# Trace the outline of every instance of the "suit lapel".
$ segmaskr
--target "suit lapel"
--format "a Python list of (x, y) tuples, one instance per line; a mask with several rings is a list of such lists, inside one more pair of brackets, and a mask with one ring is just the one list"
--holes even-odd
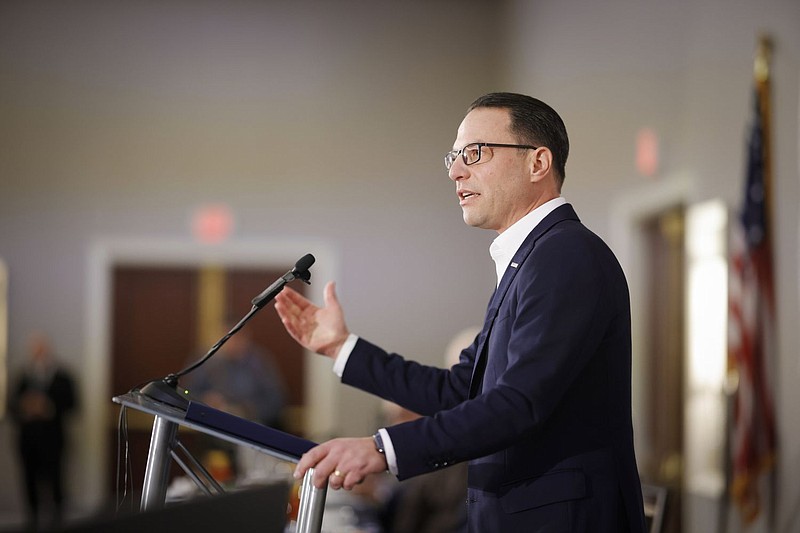
[(488, 357), (487, 350), (489, 336), (500, 307), (519, 270), (534, 248), (537, 240), (559, 222), (569, 219), (579, 220), (574, 210), (570, 204), (565, 204), (555, 209), (534, 228), (514, 255), (490, 301), (481, 334), (481, 341), (477, 348), (476, 359), (470, 383), (469, 398), (475, 397), (480, 391)]

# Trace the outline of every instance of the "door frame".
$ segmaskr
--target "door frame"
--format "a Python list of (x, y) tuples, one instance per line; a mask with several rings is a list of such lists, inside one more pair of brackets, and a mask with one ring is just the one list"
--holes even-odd
[(648, 453), (652, 448), (647, 429), (650, 407), (647, 395), (648, 363), (645, 354), (649, 332), (647, 301), (641, 296), (647, 293), (647, 281), (646, 262), (642, 259), (647, 252), (644, 223), (676, 205), (683, 205), (688, 209), (694, 194), (694, 180), (688, 175), (675, 175), (668, 178), (632, 188), (616, 196), (610, 208), (610, 244), (623, 268), (629, 285), (632, 317), (632, 411), (637, 458), (643, 464), (649, 460)]

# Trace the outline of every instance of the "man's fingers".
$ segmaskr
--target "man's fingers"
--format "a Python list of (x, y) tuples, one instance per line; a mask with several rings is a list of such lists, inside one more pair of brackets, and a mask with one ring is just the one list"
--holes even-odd
[(356, 485), (360, 484), (364, 481), (364, 477), (359, 474), (355, 472), (350, 472), (352, 473), (348, 473), (342, 485), (345, 490), (352, 490)]
[(349, 490), (361, 483), (369, 474), (383, 471), (383, 460), (379, 465), (372, 456), (377, 455), (370, 437), (358, 439), (335, 439), (319, 445), (303, 455), (295, 471), (295, 478), (299, 479), (305, 475), (309, 468), (315, 468), (313, 483), (316, 488), (323, 488), (327, 482), (333, 490), (341, 488)]
[(313, 305), (309, 300), (293, 289), (289, 287), (285, 287), (281, 293), (277, 296), (283, 300), (289, 301), (296, 306), (301, 310), (303, 310), (309, 306)]
[(310, 302), (306, 301), (305, 305), (301, 302), (299, 302), (293, 297), (289, 291), (294, 292), (293, 290), (287, 288), (281, 293), (277, 294), (275, 306), (280, 313), (290, 316), (300, 315), (306, 307), (310, 306)]
[(325, 454), (319, 445), (304, 453), (297, 465), (294, 472), (294, 477), (297, 479), (301, 479), (309, 468), (315, 467)]
[(336, 468), (328, 477), (329, 487), (335, 490), (337, 490), (344, 487), (347, 474), (346, 472), (343, 472)]
[(313, 485), (318, 488), (323, 488), (333, 477), (339, 477), (332, 484), (332, 488), (340, 488), (344, 480), (344, 475), (340, 476), (334, 476), (334, 471), (336, 471), (338, 459), (331, 453), (332, 449), (329, 443), (325, 443), (310, 450), (303, 455), (296, 468), (293, 476), (297, 479), (302, 478), (310, 468), (314, 468)]
[(297, 300), (289, 292), (285, 296), (281, 293), (275, 303), (275, 309), (279, 316), (284, 326), (293, 338), (301, 344), (303, 344), (308, 340), (304, 337), (309, 333), (308, 327), (309, 313), (313, 314), (318, 309), (303, 298), (304, 302), (299, 305)]
[(335, 490), (342, 488), (346, 490), (351, 490), (356, 485), (363, 481), (363, 476), (356, 471), (348, 471), (344, 462), (338, 464), (329, 475), (327, 478), (331, 488)]
[(296, 341), (301, 342), (301, 333), (298, 326), (298, 318), (283, 304), (276, 302), (275, 309), (282, 323), (287, 331)]

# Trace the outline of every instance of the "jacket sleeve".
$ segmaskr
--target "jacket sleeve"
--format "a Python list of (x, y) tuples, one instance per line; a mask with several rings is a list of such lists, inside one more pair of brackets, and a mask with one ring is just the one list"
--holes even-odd
[(443, 369), (424, 365), (405, 359), (399, 355), (387, 352), (362, 338), (359, 339), (349, 358), (342, 377), (342, 382), (393, 402), (423, 416), (430, 416), (440, 411), (452, 408), (465, 400), (468, 394), (470, 378), (474, 364), (474, 353), (480, 337), (476, 337), (475, 341), (461, 352), (459, 362), (450, 369)]

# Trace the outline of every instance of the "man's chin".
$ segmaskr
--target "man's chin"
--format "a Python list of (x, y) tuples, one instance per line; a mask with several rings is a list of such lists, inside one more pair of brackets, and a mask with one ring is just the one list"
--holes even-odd
[(478, 218), (474, 216), (470, 216), (465, 210), (463, 214), (463, 219), (466, 224), (472, 227), (481, 229), (485, 229), (485, 221)]

